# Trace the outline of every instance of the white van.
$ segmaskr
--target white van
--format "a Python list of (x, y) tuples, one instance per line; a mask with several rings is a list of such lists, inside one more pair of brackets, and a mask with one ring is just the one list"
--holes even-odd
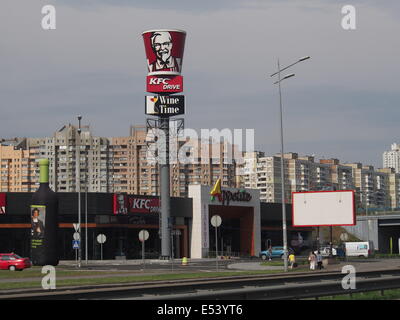
[(369, 242), (346, 242), (345, 244), (345, 248), (346, 256), (368, 257), (371, 254), (372, 250), (372, 244)]

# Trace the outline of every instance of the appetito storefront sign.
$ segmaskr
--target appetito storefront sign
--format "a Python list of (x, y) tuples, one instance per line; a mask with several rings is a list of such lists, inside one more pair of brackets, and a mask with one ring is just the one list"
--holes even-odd
[(116, 214), (142, 213), (158, 213), (160, 210), (160, 203), (158, 198), (152, 198), (136, 196), (132, 196), (124, 194), (114, 194), (113, 209), (113, 213)]
[(178, 93), (183, 91), (183, 77), (181, 76), (147, 76), (146, 81), (146, 90), (147, 92), (156, 93)]
[(251, 201), (252, 197), (248, 192), (242, 190), (242, 191), (233, 192), (226, 190), (221, 190), (223, 191), (219, 194), (215, 194), (216, 198), (217, 196), (218, 201), (222, 203), (222, 205), (229, 205), (231, 201), (246, 202), (247, 202)]
[(216, 197), (221, 203), (222, 201), (222, 205), (229, 205), (230, 201), (243, 201), (247, 202), (251, 201), (252, 197), (249, 193), (244, 190), (240, 190), (236, 192), (232, 192), (228, 190), (222, 190), (221, 185), (221, 178), (219, 178), (216, 182), (211, 191), (210, 192), (211, 197), (211, 201), (214, 201)]

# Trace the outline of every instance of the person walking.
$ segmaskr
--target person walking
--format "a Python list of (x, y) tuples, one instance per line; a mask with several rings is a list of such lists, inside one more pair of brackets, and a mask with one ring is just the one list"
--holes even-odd
[(268, 256), (270, 262), (272, 258), (272, 248), (270, 245), (267, 252)]
[(310, 263), (310, 270), (315, 270), (316, 261), (316, 257), (314, 253), (314, 252), (311, 251), (309, 256), (308, 259)]
[(322, 256), (319, 250), (318, 251), (316, 257), (318, 268), (320, 271), (323, 268), (322, 263)]
[(295, 256), (293, 252), (291, 254), (290, 252), (289, 258), (290, 268), (293, 269), (295, 262)]

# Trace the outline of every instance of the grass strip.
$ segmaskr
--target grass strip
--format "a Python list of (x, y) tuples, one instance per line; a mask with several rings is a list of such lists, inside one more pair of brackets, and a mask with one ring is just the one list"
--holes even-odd
[[(18, 271), (0, 270), (0, 280), (7, 279), (17, 279), (30, 278), (39, 277), (41, 278), (45, 275), (41, 273), (42, 267), (31, 267), (33, 268), (25, 269), (22, 271)], [(110, 274), (114, 274), (117, 272), (109, 271), (101, 271), (71, 270), (67, 270), (61, 269), (56, 267), (56, 272), (57, 276), (86, 276), (99, 275)], [(126, 271), (121, 271), (121, 273), (128, 272)]]
[[(248, 275), (265, 274), (281, 273), (281, 270), (268, 270), (264, 271), (248, 271), (218, 272), (196, 273), (179, 273), (156, 275), (139, 275), (129, 276), (107, 277), (106, 275), (102, 278), (82, 278), (62, 279), (57, 281), (56, 284), (57, 288), (65, 286), (79, 286), (90, 285), (113, 284), (133, 283), (137, 282), (154, 281), (179, 280), (180, 279), (197, 279), (215, 277), (228, 277)], [(18, 282), (6, 282), (0, 283), (0, 290), (31, 288), (41, 288), (41, 278), (36, 281)]]

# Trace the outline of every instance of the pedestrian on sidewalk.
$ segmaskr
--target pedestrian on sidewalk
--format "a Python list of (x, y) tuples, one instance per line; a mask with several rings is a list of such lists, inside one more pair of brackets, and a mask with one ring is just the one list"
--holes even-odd
[(316, 257), (318, 268), (320, 271), (323, 267), (322, 262), (322, 259), (323, 261), (322, 256), (319, 250), (318, 251), (316, 255)]
[(316, 256), (313, 251), (311, 251), (309, 256), (308, 258), (310, 265), (310, 270), (315, 270), (316, 262)]
[(269, 261), (273, 260), (272, 259), (272, 248), (273, 247), (269, 246), (267, 253)]
[(290, 253), (289, 258), (290, 267), (292, 270), (295, 264), (295, 257), (294, 253)]

